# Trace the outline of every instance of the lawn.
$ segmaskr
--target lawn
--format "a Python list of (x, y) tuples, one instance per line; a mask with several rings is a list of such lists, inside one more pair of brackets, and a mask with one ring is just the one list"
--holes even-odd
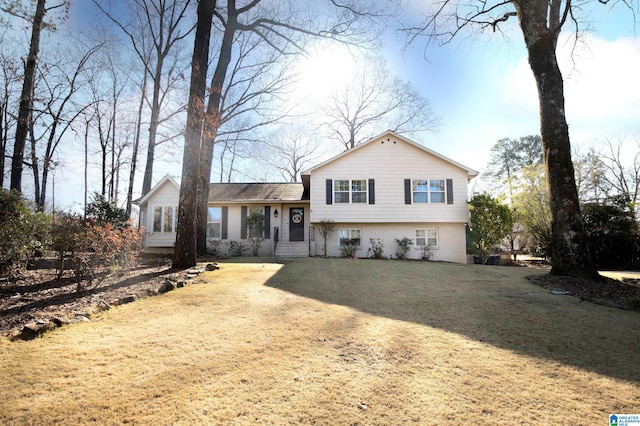
[(311, 258), (278, 263), (221, 263), (222, 270), (204, 273), (194, 285), (107, 311), (91, 322), (66, 326), (30, 342), (0, 341), (0, 424), (154, 424), (274, 424), (388, 425), (393, 424), (550, 424), (607, 425), (609, 413), (640, 413), (640, 314), (592, 304), (569, 296), (556, 296), (524, 279), (531, 269), (441, 263)]

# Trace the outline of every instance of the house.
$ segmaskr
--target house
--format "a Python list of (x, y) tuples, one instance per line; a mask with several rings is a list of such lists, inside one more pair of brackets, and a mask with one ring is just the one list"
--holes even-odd
[[(259, 254), (292, 257), (323, 255), (324, 243), (317, 224), (332, 219), (337, 229), (327, 240), (327, 256), (341, 256), (344, 244), (354, 244), (356, 257), (370, 256), (371, 238), (383, 243), (385, 257), (396, 257), (396, 239), (408, 238), (414, 243), (406, 257), (421, 258), (426, 246), (433, 260), (466, 262), (465, 226), (469, 216), (467, 201), (468, 182), (477, 172), (391, 131), (388, 131), (303, 172), (301, 183), (211, 183), (209, 197), (208, 244), (227, 255), (230, 241), (245, 241), (248, 237), (247, 218), (255, 210), (265, 215), (265, 229)], [(145, 227), (145, 249), (150, 252), (171, 250), (174, 241), (179, 186), (171, 177), (165, 177), (140, 200), (141, 225)]]

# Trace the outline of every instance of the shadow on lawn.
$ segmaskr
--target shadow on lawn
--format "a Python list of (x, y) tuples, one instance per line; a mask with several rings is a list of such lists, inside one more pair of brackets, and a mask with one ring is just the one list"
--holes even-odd
[(640, 313), (599, 306), (568, 296), (552, 296), (546, 290), (528, 283), (521, 272), (503, 267), (471, 266), (433, 263), (340, 259), (308, 259), (286, 263), (283, 268), (268, 281), (266, 285), (323, 302), (351, 307), (362, 312), (392, 319), (422, 324), (455, 333), (527, 356), (551, 360), (611, 377), (640, 383)]

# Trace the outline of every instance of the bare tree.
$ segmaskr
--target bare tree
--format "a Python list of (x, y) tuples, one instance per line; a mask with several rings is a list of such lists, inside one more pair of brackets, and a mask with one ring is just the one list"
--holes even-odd
[[(149, 133), (146, 164), (142, 190), (144, 196), (151, 188), (156, 148), (158, 144), (157, 135), (160, 124), (174, 115), (183, 111), (183, 105), (172, 105), (168, 110), (169, 94), (176, 83), (184, 78), (184, 62), (181, 55), (181, 43), (191, 32), (193, 28), (184, 22), (191, 0), (130, 0), (127, 4), (129, 13), (124, 19), (120, 19), (100, 2), (94, 0), (94, 4), (113, 22), (124, 32), (129, 39), (133, 48), (144, 67), (152, 84), (151, 92)], [(161, 111), (166, 111), (163, 117)]]
[(1, 70), (0, 77), (0, 178), (0, 187), (4, 187), (5, 169), (5, 165), (7, 157), (7, 149), (9, 145), (10, 134), (14, 129), (17, 113), (18, 85), (22, 77), (20, 67), (15, 59), (17, 55), (8, 48), (12, 43), (5, 37), (0, 37), (0, 43), (4, 47), (0, 53), (0, 66)]
[(574, 151), (573, 155), (577, 189), (581, 203), (601, 203), (610, 197), (611, 189), (610, 185), (605, 177), (606, 172), (606, 167), (603, 160), (594, 147), (590, 147), (587, 152)]
[[(216, 9), (217, 2), (202, 0), (198, 8), (198, 22), (195, 36), (190, 96), (183, 162), (183, 169), (174, 262), (173, 267), (185, 267), (194, 265), (196, 260), (196, 229), (194, 225), (197, 221), (197, 193), (207, 191), (213, 156), (213, 146), (220, 123), (220, 110), (223, 88), (233, 51), (235, 36), (238, 32), (251, 32), (282, 53), (300, 50), (308, 37), (320, 37), (343, 38), (366, 33), (357, 26), (367, 14), (333, 1), (335, 17), (324, 22), (326, 28), (316, 29), (311, 28), (313, 20), (300, 20), (291, 3), (283, 3), (254, 0), (241, 7), (236, 4), (236, 0), (227, 0), (226, 5)], [(209, 48), (211, 22), (206, 20), (215, 15), (224, 28), (212, 82), (205, 121), (199, 108), (204, 98), (204, 84), (200, 81), (207, 70), (208, 54), (203, 52), (202, 48)]]
[(40, 46), (40, 35), (43, 27), (44, 17), (47, 10), (45, 7), (46, 0), (38, 0), (37, 6), (33, 19), (32, 32), (29, 53), (25, 63), (23, 84), (19, 110), (16, 128), (16, 133), (13, 151), (10, 189), (22, 192), (22, 179), (24, 156), (24, 152), (32, 114), (33, 104), (33, 97), (39, 50)]
[(438, 122), (427, 98), (408, 82), (393, 76), (383, 58), (366, 58), (365, 63), (358, 67), (361, 71), (330, 95), (328, 101), (320, 106), (327, 118), (326, 124), (331, 135), (344, 145), (347, 151), (373, 136), (383, 128), (410, 135), (423, 131), (433, 131), (438, 127)]
[(318, 151), (320, 143), (309, 130), (302, 127), (288, 124), (280, 125), (265, 141), (266, 148), (263, 153), (263, 160), (276, 169), (285, 180), (289, 182), (299, 182), (301, 172), (310, 166), (318, 157)]
[(635, 142), (636, 146), (632, 150), (634, 155), (625, 155), (624, 150), (624, 145), (622, 140), (614, 141), (606, 138), (605, 143), (607, 152), (600, 155), (606, 172), (602, 177), (607, 186), (617, 193), (613, 195), (621, 196), (628, 204), (635, 219), (637, 212), (636, 208), (640, 195), (640, 140), (636, 137)]
[(125, 99), (129, 97), (133, 88), (132, 83), (131, 67), (123, 59), (116, 48), (118, 40), (110, 40), (105, 46), (99, 58), (97, 58), (89, 84), (92, 101), (92, 123), (93, 131), (99, 144), (101, 175), (101, 187), (100, 194), (111, 201), (116, 197), (115, 190), (115, 164), (120, 128), (129, 118), (127, 112), (128, 108), (124, 105)]
[(537, 85), (540, 108), (541, 133), (552, 217), (552, 267), (551, 274), (572, 276), (599, 277), (589, 252), (583, 225), (574, 175), (568, 127), (565, 113), (563, 77), (558, 65), (556, 54), (557, 41), (563, 27), (571, 23), (577, 31), (578, 25), (576, 17), (581, 3), (569, 0), (518, 0), (470, 1), (446, 0), (435, 4), (432, 12), (419, 24), (405, 29), (410, 38), (408, 42), (414, 42), (418, 36), (427, 36), (428, 42), (436, 40), (448, 42), (466, 28), (499, 31), (500, 25), (517, 16), (529, 57), (529, 63)]
[(68, 64), (69, 56), (65, 57), (64, 63), (58, 62), (43, 65), (39, 74), (37, 89), (37, 102), (35, 103), (29, 130), (31, 146), (29, 166), (32, 170), (34, 178), (35, 200), (39, 209), (43, 210), (45, 205), (48, 179), (50, 170), (53, 166), (53, 158), (62, 140), (75, 121), (90, 106), (79, 99), (79, 90), (86, 82), (84, 78), (84, 72), (90, 58), (99, 50), (101, 46), (94, 46), (85, 51), (75, 63)]
[[(213, 141), (204, 143), (212, 149), (217, 145), (223, 146), (220, 158), (220, 179), (223, 180), (226, 159), (227, 181), (231, 181), (234, 170), (233, 164), (237, 158), (247, 158), (255, 155), (256, 151), (253, 146), (260, 143), (260, 138), (255, 134), (265, 127), (275, 123), (284, 117), (288, 111), (279, 108), (280, 98), (286, 94), (286, 88), (291, 79), (287, 72), (291, 61), (289, 57), (284, 57), (274, 50), (262, 39), (249, 32), (239, 32), (235, 37), (235, 51), (228, 68), (220, 99), (212, 92), (209, 98), (208, 111), (215, 110), (214, 102), (219, 102), (219, 124)], [(199, 255), (206, 253), (206, 237), (208, 194), (208, 184), (214, 161), (209, 164), (209, 175), (201, 174), (198, 196), (197, 246)], [(211, 84), (214, 84), (215, 72)]]

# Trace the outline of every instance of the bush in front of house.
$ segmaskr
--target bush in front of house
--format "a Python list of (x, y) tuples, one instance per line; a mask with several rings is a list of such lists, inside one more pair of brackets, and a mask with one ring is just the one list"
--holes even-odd
[(384, 244), (382, 239), (378, 238), (370, 238), (370, 245), (369, 252), (371, 253), (371, 257), (375, 259), (383, 259), (385, 258), (383, 254), (384, 252)]
[[(61, 277), (65, 268), (65, 262), (69, 261), (73, 264), (75, 275), (78, 284), (77, 291), (84, 291), (93, 283), (98, 283), (96, 272), (99, 266), (109, 268), (105, 271), (114, 273), (131, 268), (137, 261), (142, 249), (141, 239), (142, 233), (129, 222), (114, 221), (117, 223), (96, 219), (85, 219), (78, 214), (62, 212), (56, 215), (55, 220), (51, 227), (51, 248), (56, 251), (59, 259), (58, 270), (58, 276)], [(83, 283), (84, 279), (88, 279), (88, 283)]]
[(408, 257), (408, 253), (410, 249), (413, 244), (413, 240), (406, 237), (401, 238), (403, 239), (394, 238), (397, 246), (396, 251), (396, 257), (399, 259), (405, 259)]
[(0, 272), (5, 273), (12, 268), (20, 265), (24, 266), (31, 256), (46, 243), (48, 229), (46, 216), (41, 213), (37, 213), (32, 210), (26, 200), (17, 193), (0, 188)]
[(247, 247), (244, 242), (240, 241), (237, 241), (231, 240), (226, 242), (226, 244), (228, 248), (228, 255), (232, 257), (240, 257), (244, 255), (247, 250)]

